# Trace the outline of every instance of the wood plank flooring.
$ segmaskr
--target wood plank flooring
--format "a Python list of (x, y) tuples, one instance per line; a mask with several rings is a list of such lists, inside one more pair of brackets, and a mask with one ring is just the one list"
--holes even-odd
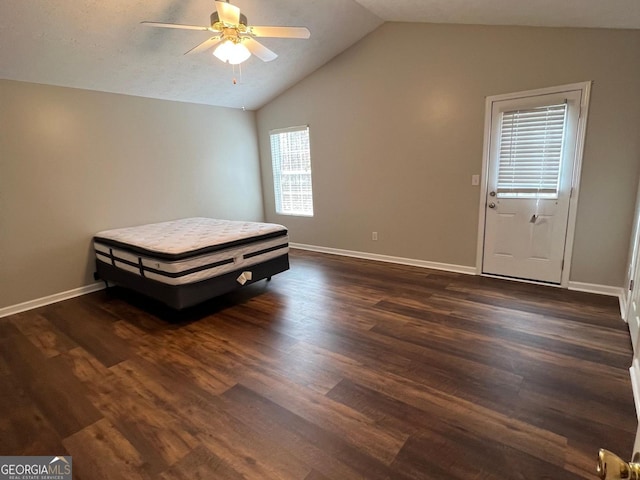
[(293, 250), (290, 271), (177, 315), (122, 290), (102, 291), (0, 320), (0, 455), (73, 455), (74, 479), (378, 479), (593, 479), (597, 450), (602, 446), (630, 458), (636, 425), (629, 375), (632, 352), (626, 324), (620, 319), (617, 299), (559, 289)]

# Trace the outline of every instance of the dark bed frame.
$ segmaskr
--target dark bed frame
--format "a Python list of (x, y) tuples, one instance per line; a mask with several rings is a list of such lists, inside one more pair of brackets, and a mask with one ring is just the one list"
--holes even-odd
[[(120, 269), (108, 263), (96, 259), (96, 279), (101, 279), (107, 282), (112, 282), (157, 300), (174, 309), (179, 310), (196, 305), (212, 298), (232, 291), (263, 279), (269, 280), (271, 276), (289, 269), (288, 253), (272, 259), (212, 278), (193, 283), (180, 285), (170, 285)], [(236, 279), (245, 271), (251, 271), (253, 278), (242, 285)]]

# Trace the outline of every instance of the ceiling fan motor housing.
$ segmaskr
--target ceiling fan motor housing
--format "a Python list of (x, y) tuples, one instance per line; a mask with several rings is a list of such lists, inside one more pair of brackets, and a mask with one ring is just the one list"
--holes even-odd
[[(216, 11), (215, 11), (211, 14), (210, 18), (211, 22), (211, 26), (220, 21), (218, 12)], [(240, 14), (240, 23), (244, 25), (248, 25), (247, 18), (244, 14)]]

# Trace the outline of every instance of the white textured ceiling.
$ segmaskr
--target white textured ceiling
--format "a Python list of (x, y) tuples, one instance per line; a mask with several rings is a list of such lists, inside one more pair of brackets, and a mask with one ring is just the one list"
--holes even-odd
[(237, 85), (233, 84), (234, 73), (231, 66), (223, 64), (208, 53), (186, 56), (182, 54), (209, 37), (206, 32), (151, 28), (140, 25), (142, 20), (203, 25), (207, 25), (215, 4), (210, 0), (0, 0), (0, 78), (173, 100), (250, 109), (258, 108), (315, 70), (386, 21), (621, 28), (640, 28), (640, 0), (231, 0), (247, 16), (250, 25), (278, 25), (307, 26), (311, 32), (310, 40), (260, 39), (279, 56), (274, 62), (264, 63), (253, 57), (242, 65), (242, 73), (236, 72)]
[(386, 21), (446, 23), (564, 27), (623, 28), (640, 29), (640, 0), (357, 0), (360, 4)]
[(267, 64), (254, 57), (242, 64), (242, 75), (235, 74), (239, 84), (233, 85), (233, 67), (219, 61), (208, 52), (186, 56), (182, 54), (212, 35), (207, 32), (153, 28), (139, 24), (144, 20), (209, 26), (209, 16), (215, 9), (213, 0), (0, 0), (0, 78), (204, 104), (253, 109), (259, 107), (322, 65), (381, 24), (381, 20), (353, 0), (232, 0), (253, 25), (276, 25), (307, 26), (311, 32), (310, 40), (268, 38), (259, 40), (280, 56)]

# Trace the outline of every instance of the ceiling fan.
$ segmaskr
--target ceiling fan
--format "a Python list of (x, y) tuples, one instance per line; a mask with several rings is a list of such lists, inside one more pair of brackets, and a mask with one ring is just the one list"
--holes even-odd
[(238, 7), (225, 1), (215, 0), (216, 11), (210, 15), (210, 26), (201, 26), (167, 23), (143, 21), (142, 24), (154, 27), (207, 31), (216, 34), (185, 53), (185, 55), (204, 52), (218, 44), (213, 54), (222, 61), (232, 64), (238, 64), (248, 59), (252, 54), (266, 62), (276, 59), (278, 55), (253, 38), (256, 37), (289, 38), (309, 39), (310, 31), (305, 27), (267, 26), (249, 26), (245, 15), (241, 14)]

